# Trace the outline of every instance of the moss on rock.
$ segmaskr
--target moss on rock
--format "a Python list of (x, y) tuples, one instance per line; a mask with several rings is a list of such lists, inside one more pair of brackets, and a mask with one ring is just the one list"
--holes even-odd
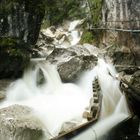
[(1, 37), (0, 40), (0, 57), (1, 55), (0, 64), (0, 78), (8, 78), (12, 77), (13, 78), (21, 76), (22, 73), (24, 69), (28, 64), (29, 60), (29, 45), (20, 40), (13, 38), (7, 38)]

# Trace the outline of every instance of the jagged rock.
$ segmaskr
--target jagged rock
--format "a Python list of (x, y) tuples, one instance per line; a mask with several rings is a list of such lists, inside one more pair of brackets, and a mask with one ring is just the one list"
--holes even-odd
[(123, 73), (132, 75), (133, 74), (140, 69), (140, 67), (138, 66), (124, 65), (115, 65), (116, 70), (119, 72), (125, 72)]
[(79, 58), (81, 57), (73, 57), (75, 58), (71, 58), (70, 60), (59, 65), (58, 66), (58, 71), (60, 75), (61, 79), (63, 79), (63, 81), (68, 81), (66, 82), (71, 81), (72, 81), (76, 79), (77, 77), (82, 71), (83, 70), (82, 67), (84, 64), (82, 58), (83, 57)]
[(43, 135), (43, 125), (39, 120), (39, 119), (34, 116), (30, 108), (29, 108), (25, 106), (17, 105), (13, 105), (2, 109), (0, 109), (0, 139), (3, 140), (11, 140), (9, 139), (15, 140), (19, 139), (22, 140), (40, 140), (40, 139)]
[(135, 55), (134, 48), (132, 51), (131, 48), (121, 46), (117, 45), (115, 45), (110, 47), (105, 51), (107, 51), (107, 55), (111, 57), (113, 59), (113, 63), (117, 65), (121, 65), (134, 66), (139, 66), (138, 60), (139, 62), (140, 60), (140, 58), (136, 56), (138, 55), (136, 53)]
[(54, 39), (55, 38), (45, 35), (41, 30), (39, 36), (39, 37), (37, 42), (35, 46), (32, 50), (32, 56), (30, 57), (34, 58), (38, 58), (39, 56), (39, 58), (43, 57), (47, 57), (51, 52), (52, 54), (52, 50), (53, 51), (55, 47), (53, 43)]
[(83, 71), (93, 68), (95, 66), (97, 59), (97, 57), (93, 55), (93, 53), (89, 51), (89, 50), (81, 46), (73, 46), (75, 47), (66, 48), (68, 49), (62, 48), (55, 48), (53, 52), (47, 57), (47, 61), (48, 61), (57, 65), (58, 71), (62, 80), (65, 82), (68, 82), (76, 80), (81, 72), (85, 72)]
[(131, 81), (132, 85), (135, 85), (133, 86), (139, 89), (140, 89), (140, 70), (136, 71), (132, 76)]

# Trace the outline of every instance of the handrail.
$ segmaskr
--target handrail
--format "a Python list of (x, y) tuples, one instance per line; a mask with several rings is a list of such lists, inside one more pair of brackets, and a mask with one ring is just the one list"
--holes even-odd
[(127, 29), (115, 28), (97, 28), (93, 27), (88, 30), (110, 30), (115, 31), (128, 32), (136, 33), (140, 33), (140, 30)]

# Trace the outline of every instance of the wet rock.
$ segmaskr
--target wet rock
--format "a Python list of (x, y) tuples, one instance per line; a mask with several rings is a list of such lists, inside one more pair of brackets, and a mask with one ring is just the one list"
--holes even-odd
[(139, 89), (140, 89), (140, 70), (136, 71), (132, 76), (131, 81), (132, 85), (135, 85), (133, 86)]
[(54, 46), (53, 41), (54, 39), (50, 37), (45, 35), (41, 32), (40, 32), (38, 40), (35, 46), (32, 50), (31, 57), (34, 58), (38, 58), (39, 56), (39, 58), (43, 57), (47, 57), (51, 52), (52, 54), (53, 49), (54, 51)]
[(3, 140), (10, 140), (8, 139), (17, 140), (17, 139), (24, 140), (29, 140), (33, 139), (34, 140), (38, 140), (43, 136), (43, 132), (42, 127), (43, 129), (43, 125), (39, 120), (39, 119), (35, 117), (32, 113), (31, 109), (25, 106), (15, 105), (14, 105), (1, 109), (0, 110), (0, 139)]
[(110, 133), (108, 133), (101, 138), (101, 140), (138, 140), (140, 139), (140, 135), (139, 137), (138, 135), (139, 119), (137, 117), (131, 118), (122, 122), (115, 127), (113, 129), (108, 132)]
[(0, 100), (4, 99), (6, 96), (6, 88), (9, 86), (12, 81), (13, 80), (0, 80)]
[(75, 58), (71, 58), (70, 60), (59, 65), (58, 66), (58, 71), (62, 80), (66, 82), (75, 80), (80, 73), (81, 73), (83, 69), (82, 68), (83, 64), (82, 57), (81, 58), (79, 57), (73, 57)]
[(124, 65), (115, 65), (116, 70), (119, 72), (124, 72), (125, 74), (132, 75), (133, 74), (140, 69), (140, 67), (138, 66)]
[(106, 54), (112, 58), (114, 64), (116, 65), (120, 65), (133, 66), (139, 66), (139, 62), (138, 64), (137, 61), (140, 61), (139, 56), (138, 58), (135, 52), (137, 51), (135, 49), (131, 50), (131, 48), (126, 47), (118, 45), (114, 45), (110, 47), (106, 50)]
[(68, 49), (62, 48), (55, 48), (53, 52), (47, 57), (47, 61), (49, 61), (49, 62), (57, 65), (58, 71), (62, 80), (65, 82), (68, 82), (75, 81), (81, 73), (81, 72), (85, 72), (83, 71), (93, 68), (95, 66), (97, 59), (97, 57), (91, 52), (87, 49), (81, 46), (73, 46), (75, 47), (66, 48)]

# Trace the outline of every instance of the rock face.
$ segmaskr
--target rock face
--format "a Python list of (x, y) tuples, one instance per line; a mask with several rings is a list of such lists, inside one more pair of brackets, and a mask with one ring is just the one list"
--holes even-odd
[(28, 107), (24, 106), (17, 105), (13, 105), (2, 109), (0, 109), (0, 125), (1, 123), (0, 132), (0, 139), (3, 140), (11, 140), (9, 139), (16, 140), (18, 139), (23, 140), (31, 140), (31, 139), (35, 140), (39, 140), (43, 135), (43, 129), (42, 131), (43, 126), (41, 122), (34, 116), (33, 115), (31, 111)]
[(123, 65), (127, 66), (125, 65), (130, 66), (128, 65), (135, 66), (140, 66), (140, 58), (138, 50), (137, 51), (134, 47), (133, 51), (131, 48), (119, 45), (113, 45), (106, 50), (107, 51), (107, 55), (109, 55), (113, 60), (114, 64), (119, 65)]
[(79, 45), (80, 46), (76, 46), (65, 49), (66, 48), (55, 48), (53, 52), (47, 57), (47, 61), (49, 61), (49, 62), (57, 65), (58, 71), (62, 80), (65, 82), (71, 82), (77, 79), (79, 75), (80, 74), (86, 70), (93, 68), (96, 64), (97, 60), (97, 58), (93, 52), (88, 48), (89, 46), (94, 48), (95, 47), (91, 45), (91, 46), (87, 44), (88, 47), (87, 48)]
[(138, 0), (123, 0), (125, 1), (117, 0), (105, 0), (103, 4), (102, 12), (103, 17), (102, 20), (104, 24), (106, 22), (107, 25), (105, 26), (113, 28), (115, 27), (117, 28), (138, 29), (140, 28), (140, 23), (139, 19), (140, 15), (140, 1)]
[(7, 37), (15, 37), (25, 41), (26, 43), (35, 44), (37, 40), (41, 24), (42, 19), (44, 14), (43, 5), (41, 2), (42, 1), (30, 1), (30, 2), (27, 0), (16, 0), (12, 1), (8, 0), (3, 0), (1, 1), (0, 14), (0, 36)]
[(128, 31), (131, 30), (139, 30), (140, 28), (140, 19), (139, 21), (140, 13), (140, 1), (138, 0), (122, 0), (124, 1), (118, 0), (106, 0), (103, 2), (102, 9), (102, 17), (101, 24), (103, 28), (109, 28), (118, 29), (122, 29), (123, 31), (108, 30), (104, 30), (104, 33), (102, 42), (107, 45), (120, 46), (120, 48), (116, 48), (115, 50), (112, 50), (112, 52), (114, 51), (113, 59), (115, 59), (114, 61), (118, 63), (116, 64), (121, 64), (123, 63), (128, 64), (139, 65), (140, 59), (140, 39), (139, 41), (140, 35), (138, 31)]
[(36, 42), (38, 37), (42, 19), (44, 14), (44, 6), (42, 2), (38, 0), (34, 1), (22, 0), (1, 0), (0, 5), (0, 57), (3, 59), (0, 59), (0, 78), (6, 78), (17, 77), (21, 76), (22, 72), (29, 61), (30, 53), (29, 49), (30, 49), (32, 44), (33, 46)]

